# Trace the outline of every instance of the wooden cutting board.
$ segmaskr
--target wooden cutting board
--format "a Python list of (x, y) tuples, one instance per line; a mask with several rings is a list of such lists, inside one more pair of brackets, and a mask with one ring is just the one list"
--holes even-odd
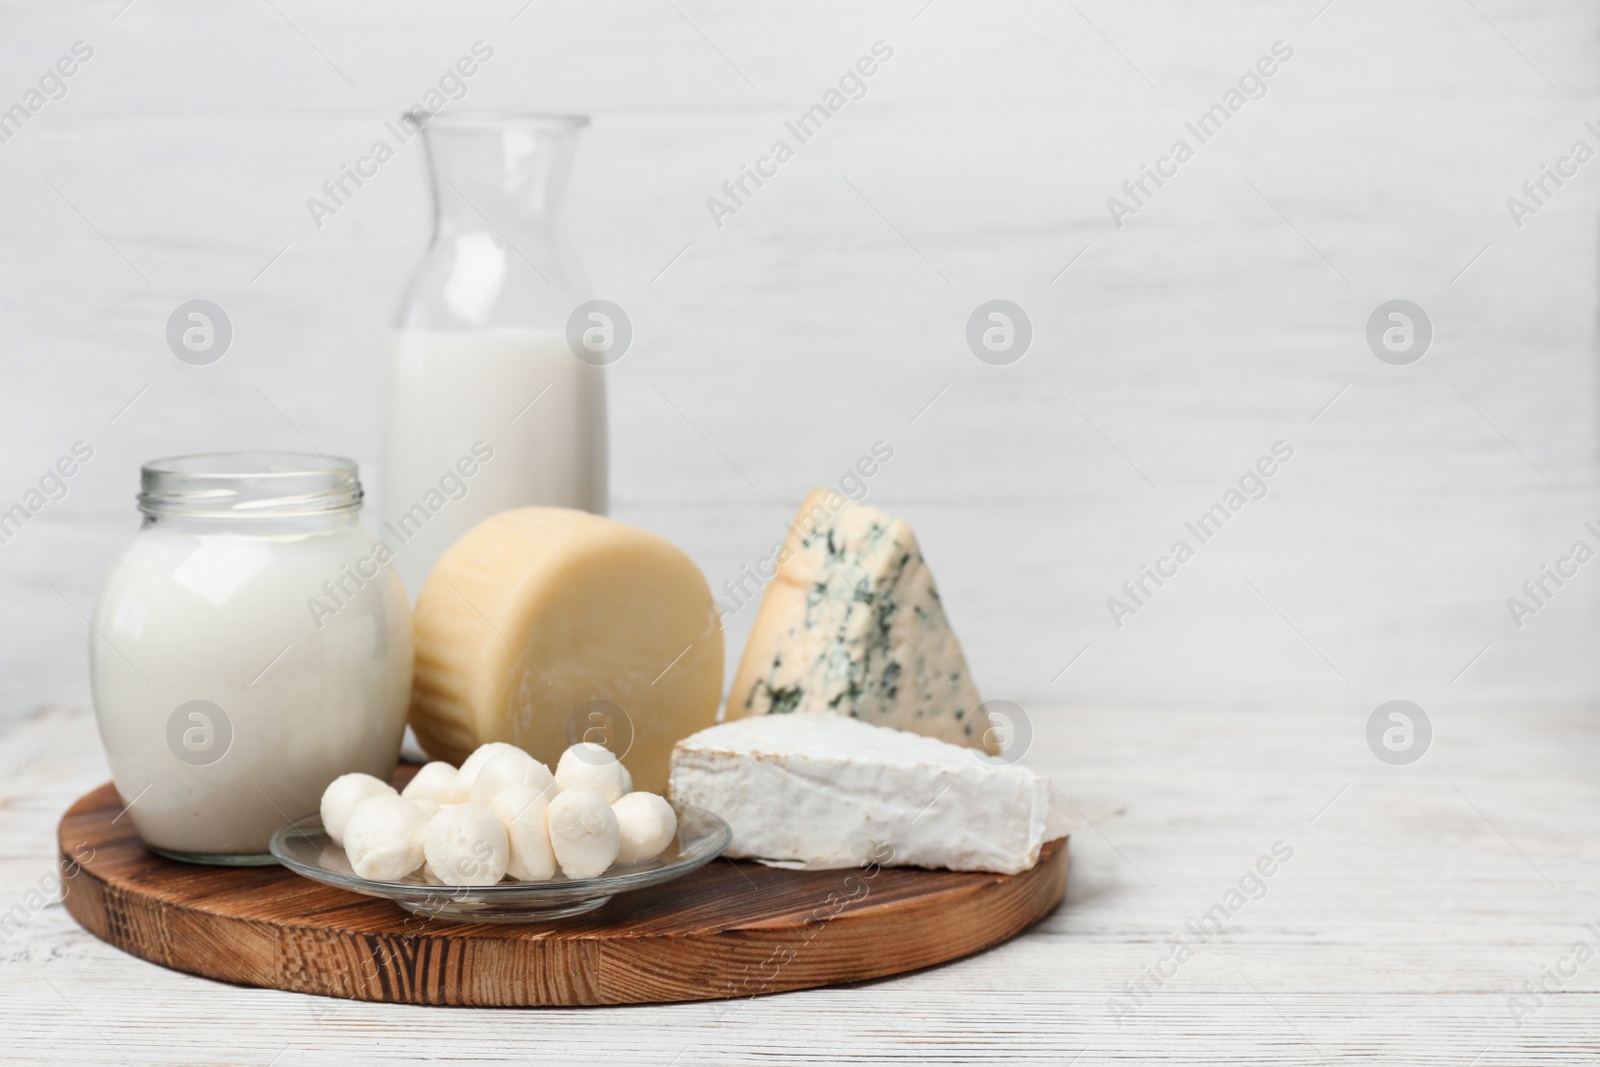
[(797, 872), (723, 859), (666, 885), (620, 895), (592, 914), (535, 925), (469, 924), (412, 915), (391, 903), (316, 884), (280, 867), (226, 868), (183, 864), (150, 853), (139, 840), (110, 783), (77, 800), (59, 823), (67, 910), (91, 933), (124, 951), (170, 968), (243, 984), (354, 999), (436, 1005), (508, 1006), (593, 1005), (720, 999), (847, 983), (910, 971), (972, 954), (1007, 940), (1050, 913), (1064, 897), (1068, 866), (1066, 840), (1048, 843), (1036, 867), (1016, 876), (896, 869)]

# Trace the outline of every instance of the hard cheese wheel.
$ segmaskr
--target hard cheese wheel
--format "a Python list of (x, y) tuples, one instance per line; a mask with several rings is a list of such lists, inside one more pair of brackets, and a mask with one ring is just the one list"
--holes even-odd
[(423, 587), (415, 611), (415, 667), (410, 722), (429, 756), (459, 764), (476, 746), (493, 741), (510, 742), (552, 768), (568, 746), (580, 741), (600, 742), (621, 756), (638, 789), (665, 792), (672, 744), (715, 722), (723, 678), (723, 637), (704, 575), (680, 549), (653, 533), (596, 515), (568, 509), (530, 507), (499, 513), (465, 533), (440, 559)]

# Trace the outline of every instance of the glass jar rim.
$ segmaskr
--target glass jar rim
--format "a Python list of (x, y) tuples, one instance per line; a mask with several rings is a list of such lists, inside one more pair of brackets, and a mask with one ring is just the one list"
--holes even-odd
[(241, 451), (191, 454), (153, 460), (141, 465), (141, 490), (137, 497), (138, 510), (149, 516), (166, 515), (235, 519), (291, 517), (357, 510), (363, 498), (357, 462), (343, 457), (280, 451)]

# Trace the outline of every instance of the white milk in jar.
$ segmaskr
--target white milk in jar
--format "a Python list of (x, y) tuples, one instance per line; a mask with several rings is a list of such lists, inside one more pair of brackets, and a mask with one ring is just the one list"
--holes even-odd
[(268, 839), (284, 823), (317, 811), (321, 794), (332, 778), (355, 770), (387, 778), (395, 765), (409, 701), (413, 646), (409, 601), (377, 540), (356, 521), (362, 495), (353, 461), (288, 453), (237, 453), (175, 458), (144, 465), (139, 503), (145, 523), (115, 560), (96, 603), (90, 640), (92, 689), (98, 725), (116, 785), (136, 829), (149, 847), (176, 858), (217, 863), (269, 862)]

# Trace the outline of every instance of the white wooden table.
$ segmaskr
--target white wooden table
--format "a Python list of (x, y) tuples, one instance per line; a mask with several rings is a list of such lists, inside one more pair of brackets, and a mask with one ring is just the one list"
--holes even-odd
[[(608, 1009), (499, 1011), (378, 1005), (225, 985), (165, 970), (98, 943), (56, 904), (43, 908), (0, 946), (1, 1063), (154, 1064), (636, 1063), (640, 1064), (901, 1062), (1196, 1063), (1499, 1065), (1591, 1062), (1600, 1051), (1600, 959), (1578, 967), (1547, 1002), (1515, 1020), (1507, 998), (1562, 963), (1576, 941), (1600, 947), (1600, 896), (1600, 813), (1592, 771), (1600, 724), (1593, 714), (1436, 713), (1432, 749), (1410, 768), (1381, 764), (1365, 746), (1365, 713), (1099, 712), (1035, 708), (1031, 765), (1051, 771), (1094, 826), (1074, 836), (1067, 903), (1039, 927), (995, 951), (925, 972), (872, 983), (741, 1001)], [(24, 901), (26, 886), (52, 875), (55, 821), (70, 801), (107, 777), (88, 714), (64, 707), (39, 714), (0, 738), (0, 911)], [(1294, 853), (1190, 960), (1171, 965), (1172, 940), (1215, 905), (1279, 841)], [(1150, 969), (1168, 972), (1131, 1014), (1110, 1000)]]
[[(1588, 962), (1518, 1027), (1506, 998), (1559, 963), (1600, 913), (1593, 755), (1600, 740), (1600, 587), (1587, 575), (1520, 630), (1504, 601), (1600, 514), (1595, 340), (1600, 162), (1591, 163), (1520, 230), (1504, 202), (1600, 115), (1599, 14), (1582, 0), (1174, 2), (892, 0), (872, 5), (633, 0), (212, 4), (183, 0), (33, 5), (0, 0), (0, 108), (81, 37), (97, 56), (0, 154), (0, 508), (14, 502), (74, 439), (92, 441), (98, 457), (0, 556), (0, 915), (53, 873), (54, 824), (69, 801), (108, 777), (85, 712), (31, 708), (86, 700), (84, 612), (131, 523), (138, 463), (158, 455), (233, 447), (322, 447), (374, 467), (383, 348), (394, 302), (428, 235), (420, 156), (400, 160), (323, 230), (308, 223), (303, 200), (479, 36), (498, 49), (469, 106), (592, 112), (572, 185), (570, 220), (598, 292), (628, 307), (642, 339), (612, 377), (615, 514), (680, 542), (718, 586), (768, 544), (808, 487), (830, 481), (879, 437), (897, 448), (871, 500), (915, 523), (985, 694), (1024, 702), (1038, 726), (1032, 762), (1058, 774), (1096, 827), (1075, 836), (1069, 902), (1038, 930), (984, 956), (902, 979), (746, 1002), (584, 1011), (498, 1012), (390, 1007), (234, 988), (164, 971), (92, 941), (55, 905), (0, 936), (0, 1063), (794, 1062), (925, 1061), (1512, 1064), (1594, 1061), (1600, 962)], [(1299, 450), (1284, 480), (1123, 630), (1104, 603), (1278, 437)], [(877, 82), (722, 230), (703, 203), (879, 37), (898, 51)], [(1123, 230), (1108, 220), (1105, 202), (1280, 37), (1297, 58)], [(1295, 855), (1211, 941), (1119, 1024), (1108, 1004), (1280, 839)], [(220, 301), (236, 321), (236, 350), (210, 369), (178, 364), (162, 340), (168, 314), (194, 296)], [(969, 309), (994, 296), (1017, 300), (1034, 316), (1035, 349), (1009, 369), (978, 364), (962, 338)], [(1414, 367), (1388, 367), (1368, 352), (1361, 327), (1380, 300), (1419, 301), (1439, 326), (1433, 351)], [(1369, 710), (1402, 695), (1434, 714), (1435, 749), (1409, 769), (1379, 764), (1362, 739)], [(1116, 703), (1170, 706), (1169, 712), (1081, 711)]]

